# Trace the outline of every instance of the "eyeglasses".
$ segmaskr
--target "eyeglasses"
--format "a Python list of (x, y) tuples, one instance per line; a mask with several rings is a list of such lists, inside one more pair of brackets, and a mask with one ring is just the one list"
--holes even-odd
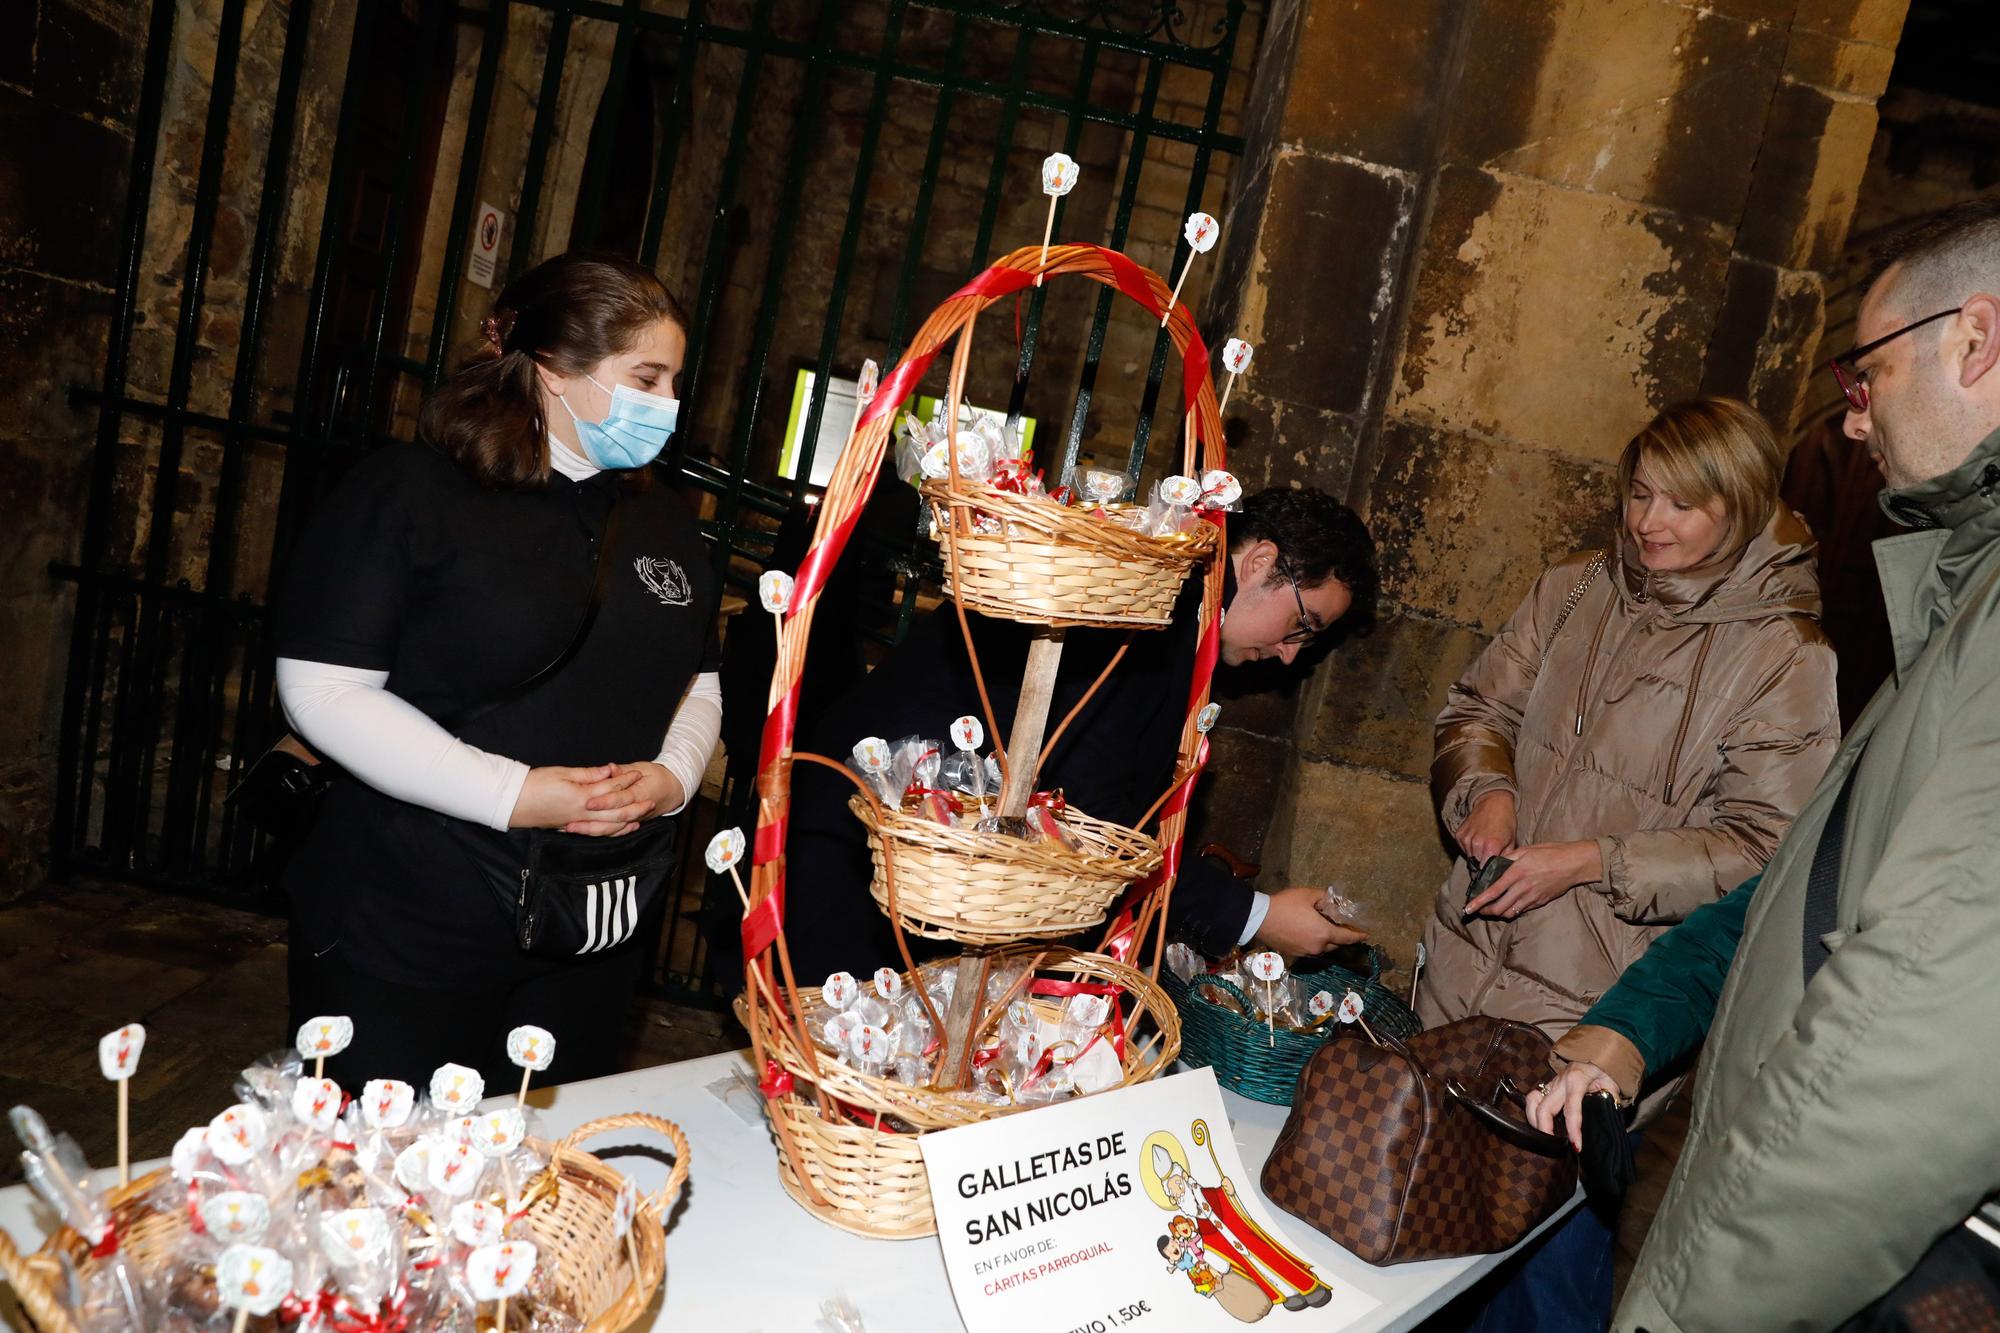
[(1906, 325), (1830, 360), (1829, 365), (1851, 409), (1857, 412), (1868, 412), (1870, 401), (1865, 372), (1860, 370), (1858, 364), (1860, 360), (1898, 337), (1938, 320), (1960, 313), (1961, 307), (1940, 312)]
[(1315, 626), (1311, 615), (1304, 604), (1298, 579), (1287, 563), (1280, 561), (1277, 567), (1280, 573), (1288, 582), (1293, 592), (1300, 622), (1299, 627), (1285, 635), (1278, 641), (1282, 644), (1307, 644), (1313, 642), (1323, 630), (1324, 626)]

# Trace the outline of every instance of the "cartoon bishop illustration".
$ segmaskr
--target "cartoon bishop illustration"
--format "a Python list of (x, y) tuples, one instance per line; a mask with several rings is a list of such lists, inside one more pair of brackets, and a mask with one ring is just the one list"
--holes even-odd
[[(1261, 1296), (1263, 1311), (1280, 1304), (1292, 1312), (1326, 1305), (1333, 1295), (1307, 1263), (1258, 1225), (1238, 1203), (1236, 1184), (1224, 1173), (1211, 1145), (1208, 1153), (1218, 1182), (1212, 1185), (1198, 1179), (1177, 1136), (1163, 1129), (1148, 1136), (1141, 1148), (1141, 1179), (1150, 1198), (1162, 1209), (1193, 1222), (1193, 1235), (1182, 1241), (1186, 1228), (1177, 1223), (1161, 1253), (1202, 1254), (1209, 1268), (1219, 1272), (1225, 1263), (1230, 1273), (1217, 1279), (1215, 1298), (1239, 1318), (1262, 1317), (1238, 1308), (1238, 1278), (1247, 1278)], [(1210, 1145), (1208, 1125), (1202, 1120), (1194, 1120), (1190, 1135), (1197, 1148)], [(1187, 1243), (1198, 1239), (1199, 1250)]]

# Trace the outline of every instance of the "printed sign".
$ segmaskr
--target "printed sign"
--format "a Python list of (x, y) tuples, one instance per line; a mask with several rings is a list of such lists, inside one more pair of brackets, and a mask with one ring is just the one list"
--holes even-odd
[(946, 1263), (961, 1317), (970, 1333), (1019, 1333), (1022, 1329), (1137, 1328), (1226, 1332), (1239, 1322), (1255, 1322), (1287, 1305), (1318, 1310), (1311, 1327), (1331, 1333), (1378, 1305), (1377, 1299), (1343, 1282), (1331, 1284), (1304, 1259), (1271, 1217), (1238, 1155), (1212, 1070), (1204, 1069), (957, 1129), (927, 1133), (920, 1138)]
[(468, 256), (467, 276), (470, 281), (490, 290), (493, 286), (497, 267), (498, 248), (505, 226), (506, 215), (495, 206), (481, 201), (475, 216)]

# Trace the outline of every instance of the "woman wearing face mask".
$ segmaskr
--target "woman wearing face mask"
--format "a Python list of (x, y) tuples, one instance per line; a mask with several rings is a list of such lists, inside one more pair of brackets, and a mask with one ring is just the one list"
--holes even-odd
[[(1778, 497), (1783, 455), (1766, 421), (1745, 404), (1711, 397), (1669, 407), (1626, 445), (1617, 472), (1623, 514), (1616, 551), (1571, 555), (1548, 570), (1457, 684), (1437, 720), (1431, 789), (1443, 824), (1465, 854), (1440, 891), (1423, 939), (1427, 955), (1416, 1006), (1427, 1027), (1479, 1013), (1531, 1023), (1558, 1039), (1666, 927), (1758, 872), (1817, 783), (1839, 740), (1834, 656), (1821, 630), (1814, 541)], [(1603, 1329), (1611, 1312), (1611, 1230), (1582, 1208), (1498, 1295), (1477, 1326), (1492, 1329)], [(1497, 855), (1513, 862), (1488, 888), (1469, 896), (1473, 867)], [(1639, 1122), (1671, 1093), (1671, 1084), (1649, 1095)]]
[[(327, 1072), (350, 1089), (379, 1076), (422, 1084), (446, 1060), (506, 1078), (505, 1033), (528, 1022), (556, 1035), (555, 1082), (614, 1072), (623, 1022), (672, 853), (670, 821), (695, 795), (721, 725), (713, 627), (719, 593), (706, 548), (686, 509), (648, 474), (676, 424), (674, 385), (686, 348), (686, 317), (654, 273), (622, 260), (567, 254), (534, 267), (502, 291), (476, 358), (425, 401), (417, 444), (388, 443), (357, 464), (316, 513), (292, 562), (278, 622), (278, 694), (297, 733), (342, 771), (284, 877), (292, 902), (292, 1021), (339, 1013), (355, 1019), (355, 1044)], [(581, 848), (601, 873), (573, 897), (579, 951), (550, 954), (560, 929), (541, 921), (533, 954), (522, 946), (528, 868), (575, 858)]]

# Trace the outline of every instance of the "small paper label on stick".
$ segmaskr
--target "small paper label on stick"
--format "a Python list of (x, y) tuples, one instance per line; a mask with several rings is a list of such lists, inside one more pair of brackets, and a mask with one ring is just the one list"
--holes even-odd
[(962, 751), (970, 752), (975, 751), (983, 746), (985, 738), (984, 728), (980, 719), (969, 715), (960, 717), (952, 723), (950, 732), (954, 745)]
[(225, 1306), (260, 1317), (270, 1314), (291, 1294), (293, 1272), (291, 1262), (274, 1250), (259, 1246), (240, 1244), (231, 1246), (222, 1253), (216, 1264), (216, 1285), (218, 1297)]
[(1202, 490), (1200, 483), (1190, 477), (1175, 475), (1167, 478), (1159, 483), (1159, 498), (1167, 504), (1191, 507), (1201, 498)]
[(845, 1011), (858, 999), (859, 989), (855, 978), (844, 970), (829, 975), (822, 988), (822, 996), (828, 1005), (837, 1011)]
[(386, 1079), (374, 1079), (364, 1085), (361, 1109), (364, 1123), (371, 1130), (391, 1130), (402, 1127), (411, 1117), (415, 1104), (415, 1090), (413, 1086), (400, 1080)]
[(482, 1302), (510, 1299), (525, 1289), (532, 1275), (537, 1259), (536, 1246), (526, 1241), (512, 1241), (473, 1250), (466, 1263), (467, 1283), (475, 1298)]
[(1226, 509), (1237, 503), (1242, 494), (1242, 487), (1239, 480), (1232, 474), (1224, 470), (1217, 469), (1204, 474), (1201, 480), (1202, 503), (1205, 508)]
[(451, 1235), (462, 1244), (475, 1249), (500, 1243), (504, 1240), (505, 1213), (498, 1207), (481, 1199), (455, 1204), (450, 1216)]
[(310, 1020), (300, 1027), (296, 1036), (296, 1048), (301, 1056), (308, 1060), (331, 1058), (346, 1050), (355, 1035), (353, 1021), (345, 1016), (322, 1016)]
[(705, 855), (706, 864), (712, 872), (720, 874), (726, 872), (740, 861), (747, 847), (747, 839), (741, 829), (732, 827), (720, 831), (709, 842)]
[(404, 1149), (396, 1158), (394, 1168), (395, 1179), (408, 1193), (414, 1195), (422, 1193), (428, 1186), (429, 1176), (429, 1164), (433, 1145), (429, 1140), (419, 1139)]
[(864, 738), (853, 747), (853, 756), (863, 772), (873, 774), (885, 773), (890, 766), (891, 758), (889, 746), (883, 738), (871, 736)]
[(1314, 993), (1308, 1002), (1308, 1013), (1315, 1018), (1322, 1018), (1333, 1011), (1335, 1002), (1330, 992), (1321, 990)]
[(1286, 970), (1283, 959), (1277, 952), (1266, 950), (1251, 955), (1248, 960), (1248, 966), (1252, 975), (1260, 981), (1275, 982), (1283, 976)]
[(1251, 363), (1254, 350), (1251, 344), (1237, 338), (1229, 338), (1225, 343), (1222, 356), (1224, 367), (1230, 374), (1239, 375), (1245, 372)]
[(1046, 157), (1042, 165), (1042, 187), (1045, 194), (1054, 197), (1065, 196), (1074, 188), (1080, 178), (1080, 169), (1077, 163), (1065, 153), (1055, 152)]
[(614, 1232), (621, 1239), (630, 1234), (637, 1208), (637, 1191), (630, 1181), (626, 1181), (620, 1187), (614, 1206)]
[(200, 1202), (197, 1211), (203, 1226), (214, 1239), (225, 1244), (235, 1242), (254, 1243), (262, 1238), (269, 1226), (270, 1212), (268, 1201), (261, 1195), (247, 1191), (229, 1191), (207, 1197)]
[(434, 1146), (427, 1165), (426, 1180), (432, 1189), (451, 1197), (464, 1197), (475, 1189), (486, 1164), (485, 1156), (471, 1142), (458, 1142), (448, 1145)]
[(1197, 733), (1204, 735), (1211, 731), (1219, 718), (1221, 708), (1218, 703), (1210, 702), (1203, 707), (1197, 715), (1196, 722)]
[(100, 1039), (98, 1051), (103, 1078), (115, 1082), (124, 1082), (130, 1079), (137, 1069), (146, 1038), (146, 1030), (142, 1025), (134, 1023), (125, 1025)]
[(793, 576), (781, 570), (769, 570), (761, 575), (758, 582), (760, 599), (765, 610), (772, 613), (783, 613), (789, 609), (795, 585)]
[(513, 1107), (508, 1107), (487, 1113), (477, 1119), (477, 1145), (490, 1156), (503, 1156), (519, 1146), (525, 1135), (525, 1120), (520, 1110)]
[(336, 1268), (354, 1268), (378, 1264), (388, 1259), (391, 1237), (386, 1215), (380, 1210), (373, 1208), (355, 1208), (323, 1216), (320, 1223), (320, 1242), (323, 1253)]
[(903, 981), (901, 975), (886, 966), (876, 970), (873, 977), (874, 987), (881, 1000), (893, 1002), (903, 991)]
[(343, 1092), (334, 1080), (304, 1077), (295, 1085), (290, 1103), (294, 1118), (303, 1124), (321, 1133), (330, 1133), (337, 1122), (343, 1106)]
[(475, 1108), (484, 1095), (483, 1077), (475, 1070), (457, 1064), (447, 1063), (434, 1071), (429, 1090), (431, 1102), (440, 1109), (455, 1114), (465, 1114)]
[(1358, 993), (1349, 990), (1339, 1005), (1338, 1014), (1339, 1022), (1346, 1024), (1352, 1024), (1361, 1017), (1364, 1009), (1363, 1001)]
[(518, 1067), (537, 1072), (546, 1071), (554, 1059), (557, 1040), (545, 1029), (531, 1025), (522, 1025), (513, 1029), (508, 1035), (507, 1050), (510, 1061)]
[(236, 1166), (245, 1164), (267, 1143), (269, 1135), (268, 1124), (261, 1110), (246, 1102), (226, 1109), (210, 1122), (206, 1136), (210, 1152), (225, 1165)]
[(1195, 212), (1188, 216), (1184, 229), (1184, 235), (1191, 249), (1198, 253), (1205, 253), (1212, 249), (1219, 234), (1219, 225), (1214, 217), (1202, 212)]
[(207, 1133), (205, 1128), (197, 1127), (186, 1130), (173, 1148), (170, 1161), (173, 1178), (179, 1183), (185, 1185), (193, 1183), (203, 1155), (208, 1152)]

